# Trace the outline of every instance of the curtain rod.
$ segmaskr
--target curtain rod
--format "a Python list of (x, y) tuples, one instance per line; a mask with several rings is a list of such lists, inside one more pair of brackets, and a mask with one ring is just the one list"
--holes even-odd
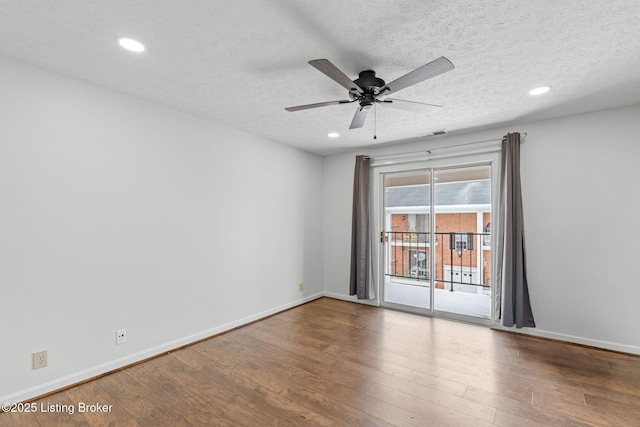
[[(450, 145), (441, 147), (436, 147), (431, 149), (400, 153), (394, 154), (384, 155), (372, 157), (367, 156), (373, 160), (381, 160), (390, 159), (398, 157), (402, 158), (409, 155), (422, 154), (432, 154), (432, 151), (464, 146), (485, 143), (502, 141), (503, 138), (494, 138), (490, 139)], [(527, 133), (520, 133), (525, 137), (527, 136)], [(521, 141), (521, 143), (524, 142), (524, 137)]]

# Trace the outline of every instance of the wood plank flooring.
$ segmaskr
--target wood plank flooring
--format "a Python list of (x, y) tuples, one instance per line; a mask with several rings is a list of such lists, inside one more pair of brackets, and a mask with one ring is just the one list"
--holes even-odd
[[(247, 326), (35, 401), (38, 407), (59, 404), (76, 409), (73, 414), (66, 412), (0, 414), (0, 426), (297, 426), (302, 425), (345, 426), (640, 426), (640, 358), (621, 354), (491, 330), (483, 327), (377, 308), (327, 298), (323, 298)], [(79, 403), (112, 405), (110, 413), (78, 412)]]

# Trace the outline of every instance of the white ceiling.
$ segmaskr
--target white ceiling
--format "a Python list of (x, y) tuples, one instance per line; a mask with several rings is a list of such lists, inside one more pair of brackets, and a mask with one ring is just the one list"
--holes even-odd
[[(159, 104), (319, 154), (333, 153), (364, 146), (408, 140), (441, 129), (456, 132), (499, 124), (511, 124), (640, 103), (640, 0), (542, 0), (532, 1), (486, 0), (482, 1), (438, 0), (179, 0), (0, 0), (0, 54)], [(284, 107), (348, 98), (346, 90), (306, 63), (311, 59), (327, 58), (354, 80), (363, 69), (374, 69), (387, 83), (440, 56), (445, 56), (456, 66), (454, 70), (393, 94), (396, 98), (445, 105), (417, 113), (382, 107), (377, 108), (377, 140), (372, 140), (374, 119), (371, 111), (363, 129), (348, 130), (356, 103), (295, 112), (285, 112)], [(142, 41), (148, 49), (143, 55), (122, 51), (114, 41), (117, 36), (128, 36)], [(540, 97), (530, 97), (527, 90), (542, 85), (552, 85), (552, 91)], [(342, 134), (337, 140), (325, 137), (330, 130)]]

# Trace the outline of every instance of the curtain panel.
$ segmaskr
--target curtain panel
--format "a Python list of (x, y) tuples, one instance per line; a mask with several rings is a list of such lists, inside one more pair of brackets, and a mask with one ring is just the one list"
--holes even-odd
[(502, 139), (499, 201), (498, 226), (496, 231), (497, 247), (497, 266), (495, 311), (503, 326), (520, 328), (525, 327), (535, 327), (535, 323), (529, 297), (526, 269), (525, 241), (520, 173), (520, 133), (509, 133)]
[(353, 192), (352, 227), (350, 286), (350, 295), (357, 295), (357, 299), (374, 299), (371, 251), (370, 206), (370, 157), (359, 154), (356, 158), (354, 175)]

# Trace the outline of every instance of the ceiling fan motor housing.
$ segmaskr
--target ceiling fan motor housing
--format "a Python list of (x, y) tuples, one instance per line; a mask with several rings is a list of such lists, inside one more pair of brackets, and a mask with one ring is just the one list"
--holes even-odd
[(375, 71), (371, 70), (365, 70), (359, 73), (359, 78), (354, 81), (363, 91), (365, 93), (361, 94), (349, 92), (350, 97), (355, 100), (358, 100), (362, 108), (370, 108), (374, 103), (376, 98), (379, 93), (379, 89), (385, 85), (385, 81), (375, 76)]

